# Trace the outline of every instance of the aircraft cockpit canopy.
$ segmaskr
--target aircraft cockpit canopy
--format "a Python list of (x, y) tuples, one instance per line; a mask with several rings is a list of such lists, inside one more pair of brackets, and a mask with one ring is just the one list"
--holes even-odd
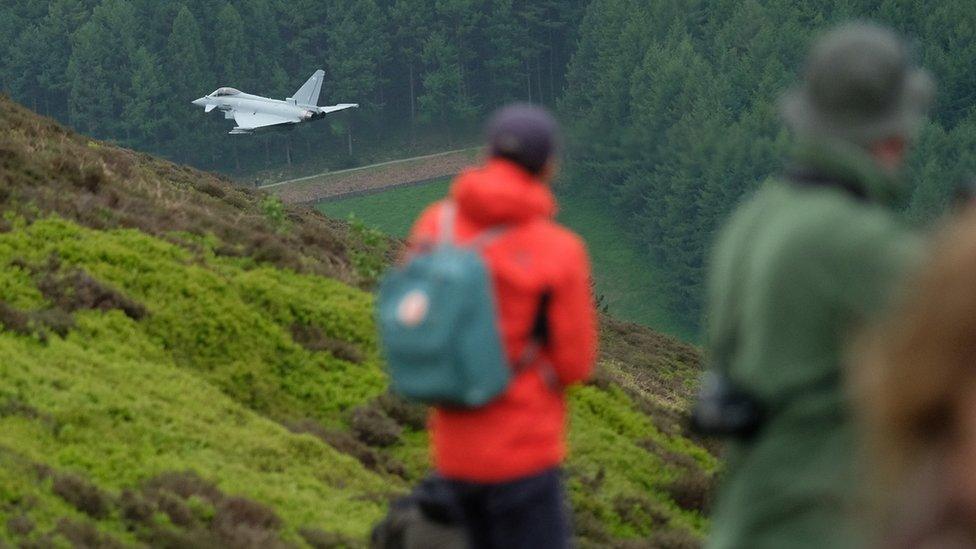
[(228, 87), (223, 87), (214, 91), (210, 96), (217, 97), (235, 95), (242, 93), (241, 91), (234, 88)]

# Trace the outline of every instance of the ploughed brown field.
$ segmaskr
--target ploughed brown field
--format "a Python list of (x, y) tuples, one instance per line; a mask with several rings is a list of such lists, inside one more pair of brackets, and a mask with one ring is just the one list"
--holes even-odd
[(418, 183), (455, 175), (473, 163), (481, 153), (480, 149), (474, 148), (376, 164), (369, 166), (327, 173), (268, 185), (264, 189), (278, 196), (285, 204), (311, 204), (321, 201), (377, 192), (394, 187)]

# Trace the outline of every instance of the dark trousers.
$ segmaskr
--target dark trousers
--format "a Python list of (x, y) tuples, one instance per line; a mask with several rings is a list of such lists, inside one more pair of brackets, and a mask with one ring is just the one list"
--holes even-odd
[(486, 484), (448, 480), (448, 485), (452, 488), (463, 517), (473, 549), (564, 549), (570, 547), (571, 529), (561, 469), (553, 468), (537, 475), (503, 483)]

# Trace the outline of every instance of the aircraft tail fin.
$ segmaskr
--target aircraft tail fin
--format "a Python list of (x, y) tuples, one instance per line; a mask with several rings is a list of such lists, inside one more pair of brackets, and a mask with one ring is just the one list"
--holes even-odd
[(295, 93), (292, 98), (296, 103), (301, 105), (316, 106), (319, 98), (324, 77), (324, 71), (320, 69), (315, 72)]

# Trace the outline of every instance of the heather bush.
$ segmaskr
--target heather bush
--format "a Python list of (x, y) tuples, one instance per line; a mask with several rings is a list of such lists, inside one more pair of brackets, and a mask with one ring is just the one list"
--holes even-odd
[(355, 547), (359, 545), (355, 540), (343, 535), (314, 528), (306, 528), (299, 531), (305, 541), (313, 549), (341, 549)]
[(351, 432), (343, 429), (333, 428), (327, 428), (311, 420), (300, 421), (285, 422), (285, 426), (294, 433), (304, 433), (312, 435), (333, 447), (335, 449), (354, 458), (369, 470), (381, 473), (395, 475), (405, 479), (409, 478), (404, 465), (397, 459), (363, 442)]
[(52, 489), (54, 493), (83, 513), (95, 519), (103, 519), (108, 515), (112, 503), (109, 495), (93, 484), (77, 475), (67, 474), (62, 474), (54, 477)]
[(10, 534), (21, 537), (26, 536), (32, 532), (35, 528), (35, 523), (28, 517), (22, 514), (11, 516), (6, 523), (6, 528)]
[(390, 418), (376, 405), (372, 404), (355, 408), (350, 415), (351, 426), (358, 439), (371, 446), (387, 447), (396, 443), (402, 433), (402, 429), (395, 421)]
[(387, 392), (376, 398), (376, 405), (389, 417), (394, 420), (402, 426), (417, 431), (423, 430), (426, 426), (428, 414), (428, 409), (426, 406), (408, 401), (391, 392)]
[[(107, 539), (169, 547), (187, 547), (220, 544), (341, 546), (349, 539), (362, 540), (383, 511), (389, 494), (403, 491), (427, 471), (425, 409), (388, 394), (378, 353), (369, 295), (334, 280), (261, 265), (250, 258), (218, 255), (218, 239), (173, 234), (167, 241), (130, 229), (91, 230), (53, 216), (29, 222), (15, 221), (12, 230), (0, 234), (0, 294), (10, 297), (6, 315), (24, 315), (24, 330), (0, 329), (1, 378), (0, 423), (7, 444), (49, 469), (47, 484), (59, 483), (59, 496), (50, 488), (39, 491), (0, 470), (0, 493), (33, 494), (37, 505), (5, 508), (0, 500), (0, 520), (23, 516), (37, 525), (29, 534), (2, 534), (23, 542), (66, 537), (57, 527), (61, 518), (92, 526)], [(572, 426), (569, 486), (581, 539), (610, 545), (672, 531), (695, 540), (706, 524), (701, 512), (707, 487), (699, 481), (717, 468), (716, 458), (678, 432), (652, 420), (649, 412), (671, 413), (646, 392), (643, 378), (610, 360), (604, 382), (571, 391)], [(39, 338), (33, 327), (44, 328), (43, 311), (60, 311), (72, 320), (57, 337)], [(61, 480), (62, 470), (77, 471), (94, 489)], [(232, 494), (256, 503), (229, 507), (223, 494)], [(59, 258), (58, 269), (41, 269), (52, 255)], [(73, 527), (68, 533), (83, 539), (90, 531)], [(130, 302), (144, 308), (146, 315), (134, 314)], [(325, 524), (328, 534), (309, 534)]]

